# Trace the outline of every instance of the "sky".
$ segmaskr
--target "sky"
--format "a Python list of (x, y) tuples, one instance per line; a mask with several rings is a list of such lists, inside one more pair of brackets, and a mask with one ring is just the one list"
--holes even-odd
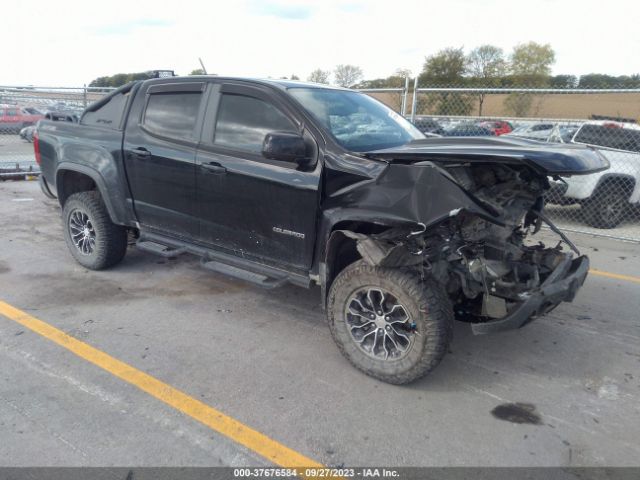
[(294, 74), (304, 80), (313, 69), (333, 70), (337, 64), (353, 64), (361, 67), (367, 79), (390, 76), (400, 67), (419, 73), (426, 57), (445, 47), (464, 47), (467, 52), (476, 46), (489, 43), (500, 47), (507, 53), (517, 44), (532, 41), (551, 44), (557, 54), (553, 74), (605, 73), (615, 75), (640, 73), (640, 0), (634, 0), (438, 0), (237, 0), (123, 1), (30, 0), (19, 2), (5, 2), (2, 9), (4, 42), (0, 55), (0, 85), (81, 86), (100, 76), (157, 69), (170, 69), (184, 75), (199, 67), (198, 57), (202, 58), (208, 72), (222, 75), (278, 78)]

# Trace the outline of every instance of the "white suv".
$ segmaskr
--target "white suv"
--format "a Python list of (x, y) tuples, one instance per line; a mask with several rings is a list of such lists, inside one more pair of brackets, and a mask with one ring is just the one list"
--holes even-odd
[(593, 121), (582, 124), (570, 142), (593, 146), (609, 160), (610, 168), (599, 173), (566, 178), (564, 182), (554, 182), (553, 189), (547, 199), (549, 203), (563, 204), (580, 203), (583, 209), (586, 222), (591, 226), (604, 229), (614, 228), (622, 222), (630, 209), (640, 206), (640, 126), (636, 124), (607, 121)]

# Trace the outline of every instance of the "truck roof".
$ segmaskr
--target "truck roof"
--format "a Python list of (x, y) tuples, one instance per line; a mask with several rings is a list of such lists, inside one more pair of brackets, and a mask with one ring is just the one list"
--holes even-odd
[(284, 79), (280, 79), (245, 77), (202, 75), (194, 75), (192, 76), (181, 76), (158, 78), (149, 79), (143, 81), (150, 84), (159, 83), (179, 83), (188, 81), (199, 80), (203, 81), (213, 79), (223, 81), (241, 81), (278, 87), (283, 89), (298, 87), (354, 91), (346, 88), (309, 82)]

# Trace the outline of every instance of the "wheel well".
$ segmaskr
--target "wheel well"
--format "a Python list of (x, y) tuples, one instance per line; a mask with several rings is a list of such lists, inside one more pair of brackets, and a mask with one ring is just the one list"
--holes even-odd
[(630, 195), (633, 191), (635, 187), (635, 178), (628, 176), (621, 176), (623, 175), (615, 176), (611, 175), (602, 179), (596, 190), (601, 190), (609, 188), (613, 188), (622, 190), (625, 194)]
[(64, 170), (58, 173), (58, 177), (56, 183), (59, 201), (62, 207), (68, 198), (73, 194), (80, 192), (87, 191), (98, 190), (95, 181), (88, 175), (78, 172), (70, 170)]
[(349, 265), (362, 258), (357, 249), (357, 241), (344, 235), (339, 231), (344, 230), (368, 235), (382, 232), (391, 227), (364, 222), (357, 222), (349, 221), (347, 222), (339, 222), (334, 226), (327, 242), (325, 260), (326, 269), (322, 286), (324, 290), (323, 300), (326, 299), (326, 294), (331, 286), (336, 276), (345, 268)]

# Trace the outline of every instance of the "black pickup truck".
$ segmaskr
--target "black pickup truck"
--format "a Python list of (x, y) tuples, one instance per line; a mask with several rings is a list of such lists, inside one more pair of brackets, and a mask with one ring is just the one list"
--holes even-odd
[[(608, 162), (593, 148), (575, 145), (552, 146), (531, 141), (494, 138), (425, 138), (412, 124), (379, 102), (356, 91), (285, 81), (196, 76), (147, 80), (128, 84), (86, 109), (79, 124), (41, 121), (33, 147), (42, 170), (41, 185), (46, 195), (57, 197), (62, 207), (65, 240), (73, 256), (81, 265), (98, 271), (121, 262), (132, 238), (141, 249), (167, 257), (187, 253), (200, 256), (204, 267), (266, 287), (276, 287), (288, 282), (305, 287), (318, 283), (333, 338), (346, 358), (365, 373), (391, 383), (408, 383), (434, 369), (448, 349), (454, 319), (469, 322), (475, 334), (518, 328), (564, 301), (571, 301), (587, 275), (589, 263), (543, 213), (543, 196), (551, 178), (592, 173), (607, 168)], [(547, 222), (562, 240), (549, 248), (530, 238)]]

